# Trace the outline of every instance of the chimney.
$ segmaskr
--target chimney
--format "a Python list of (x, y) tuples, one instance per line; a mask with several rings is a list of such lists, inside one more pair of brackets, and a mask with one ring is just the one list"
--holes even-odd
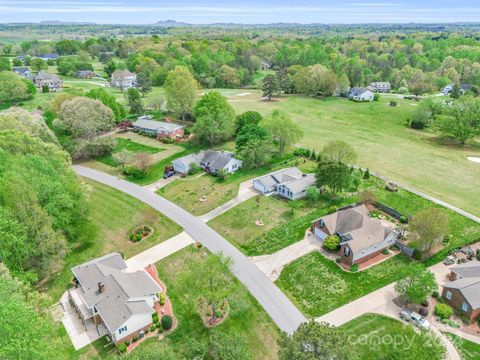
[(100, 293), (103, 293), (105, 289), (105, 286), (103, 282), (98, 282), (98, 289)]

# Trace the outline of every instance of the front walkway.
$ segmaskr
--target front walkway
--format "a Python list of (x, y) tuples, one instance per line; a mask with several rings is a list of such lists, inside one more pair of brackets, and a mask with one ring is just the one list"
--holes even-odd
[(148, 265), (153, 264), (170, 255), (194, 243), (194, 239), (185, 232), (180, 233), (180, 234), (173, 237), (138, 254), (126, 260), (128, 271), (134, 271), (141, 270), (148, 266)]
[(177, 174), (174, 175), (166, 179), (163, 178), (153, 183), (146, 185), (145, 188), (154, 192), (158, 191), (160, 189), (179, 177)]
[(62, 296), (60, 303), (64, 310), (63, 315), (61, 320), (71, 340), (76, 351), (88, 345), (108, 333), (106, 329), (103, 325), (98, 325), (98, 331), (92, 319), (87, 320), (87, 329), (85, 328), (74, 307), (71, 306), (68, 299), (68, 290)]
[(274, 282), (279, 276), (284, 266), (299, 258), (304, 256), (313, 251), (320, 251), (322, 247), (322, 241), (309, 231), (307, 231), (305, 238), (302, 240), (297, 242), (270, 255), (265, 255), (252, 257), (251, 260)]
[(239, 189), (237, 196), (233, 199), (218, 207), (214, 209), (208, 213), (200, 216), (201, 221), (207, 222), (235, 207), (245, 201), (253, 197), (259, 193), (254, 190), (252, 180), (248, 180), (240, 184)]

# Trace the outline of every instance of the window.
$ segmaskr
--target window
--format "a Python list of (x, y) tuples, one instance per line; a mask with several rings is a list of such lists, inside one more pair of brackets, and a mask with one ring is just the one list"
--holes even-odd
[(344, 254), (347, 258), (350, 254), (350, 249), (347, 245), (344, 249)]
[(447, 291), (446, 294), (446, 298), (449, 300), (451, 300), (452, 296), (452, 293), (449, 291)]
[(462, 305), (462, 310), (465, 312), (469, 311), (468, 310), (468, 305), (465, 301)]
[(125, 326), (119, 329), (119, 334), (123, 334), (122, 333), (127, 331), (127, 326)]

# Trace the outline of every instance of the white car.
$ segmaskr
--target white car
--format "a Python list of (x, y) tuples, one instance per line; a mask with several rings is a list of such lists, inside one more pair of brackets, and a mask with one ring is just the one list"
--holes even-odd
[(405, 309), (400, 312), (400, 318), (408, 322), (412, 323), (416, 326), (423, 329), (430, 329), (431, 325), (428, 320), (427, 320), (419, 314)]

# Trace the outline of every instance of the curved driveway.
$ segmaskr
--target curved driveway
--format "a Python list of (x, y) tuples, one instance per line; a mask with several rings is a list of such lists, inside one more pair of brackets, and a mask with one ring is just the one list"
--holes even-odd
[(185, 232), (215, 253), (222, 253), (232, 259), (233, 263), (232, 271), (257, 300), (281, 330), (292, 334), (301, 323), (306, 321), (305, 317), (287, 297), (284, 293), (279, 290), (256, 265), (225, 239), (207, 225), (199, 218), (194, 216), (177, 205), (140, 186), (98, 171), (77, 165), (73, 167), (78, 175), (94, 180), (119, 190), (132, 196), (154, 208), (175, 222), (182, 226)]

